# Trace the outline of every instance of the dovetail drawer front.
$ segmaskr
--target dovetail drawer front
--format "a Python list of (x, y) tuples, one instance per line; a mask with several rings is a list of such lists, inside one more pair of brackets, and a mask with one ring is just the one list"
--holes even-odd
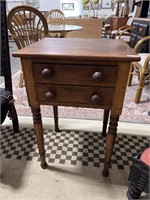
[(62, 105), (73, 105), (78, 106), (78, 105), (87, 107), (100, 108), (103, 106), (110, 108), (111, 108), (113, 92), (115, 90), (112, 88), (90, 87), (72, 86), (62, 85), (58, 85), (38, 84), (36, 85), (37, 91), (37, 98), (39, 103), (46, 105), (51, 105), (56, 103), (59, 104), (59, 103)]
[(76, 85), (99, 86), (114, 86), (115, 82), (117, 67), (113, 65), (112, 66), (108, 66), (102, 65), (103, 66), (79, 65), (69, 65), (63, 64), (65, 65), (53, 64), (38, 64), (34, 63), (33, 66), (33, 71), (36, 84), (37, 83), (66, 84)]

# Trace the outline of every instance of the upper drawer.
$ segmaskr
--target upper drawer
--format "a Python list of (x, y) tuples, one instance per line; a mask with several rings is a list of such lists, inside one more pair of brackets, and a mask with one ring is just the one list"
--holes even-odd
[(40, 64), (34, 63), (33, 66), (33, 70), (34, 76), (36, 83), (42, 83), (61, 84), (81, 85), (98, 86), (102, 85), (101, 86), (105, 85), (106, 86), (110, 86), (114, 85), (115, 81), (117, 66), (100, 66), (76, 65), (72, 65), (46, 64)]
[(139, 24), (138, 31), (137, 35), (138, 33), (138, 35), (143, 37), (147, 35), (148, 29), (148, 24)]

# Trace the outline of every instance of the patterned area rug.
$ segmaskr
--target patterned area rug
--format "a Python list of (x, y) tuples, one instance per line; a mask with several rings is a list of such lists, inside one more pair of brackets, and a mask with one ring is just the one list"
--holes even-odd
[[(134, 101), (135, 94), (137, 86), (137, 77), (135, 77), (133, 81), (133, 82), (132, 86), (128, 87), (126, 93), (125, 99), (124, 106), (121, 117), (120, 116), (120, 121), (129, 122), (145, 123), (149, 123), (150, 121), (150, 116), (148, 115), (148, 111), (150, 111), (150, 95), (149, 90), (150, 92), (150, 86), (149, 84), (145, 85), (142, 96), (141, 101), (139, 104), (135, 104)], [(103, 110), (96, 109), (69, 107), (59, 107), (59, 117), (65, 118), (84, 119), (91, 119), (102, 120), (103, 116)], [(18, 87), (18, 83), (20, 72), (17, 72), (13, 77), (13, 88), (17, 112), (19, 116), (31, 116), (31, 111), (28, 105), (25, 87), (21, 88)], [(52, 106), (42, 106), (41, 109), (42, 116), (47, 117), (47, 116), (52, 117), (53, 117), (53, 115)]]
[[(106, 142), (106, 137), (102, 137), (99, 132), (80, 131), (70, 130), (59, 132), (57, 133), (49, 129), (43, 129), (44, 136), (46, 155), (46, 159), (49, 164), (53, 163), (56, 164), (82, 166), (96, 167), (100, 168), (104, 162), (104, 150)], [(30, 160), (36, 159), (36, 161), (40, 161), (39, 156), (37, 145), (34, 132), (34, 129), (24, 127), (20, 128), (20, 133), (14, 134), (11, 127), (7, 126), (2, 126), (1, 131), (1, 150), (2, 155), (4, 155), (6, 159), (14, 159), (32, 161)], [(129, 167), (132, 165), (133, 157), (139, 153), (150, 143), (149, 139), (145, 136), (138, 136), (118, 134), (115, 145), (111, 163), (111, 168), (115, 168), (123, 170), (125, 167)]]

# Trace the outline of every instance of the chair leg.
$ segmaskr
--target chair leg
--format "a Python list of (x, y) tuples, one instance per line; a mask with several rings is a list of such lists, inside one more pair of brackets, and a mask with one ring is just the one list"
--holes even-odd
[(103, 126), (101, 134), (102, 136), (106, 136), (106, 133), (108, 121), (109, 114), (109, 110), (104, 110), (103, 119)]
[(19, 87), (22, 88), (23, 87), (23, 83), (24, 79), (23, 71), (21, 69), (19, 82)]
[(12, 121), (13, 127), (13, 131), (14, 133), (18, 133), (19, 131), (19, 125), (17, 113), (15, 108), (14, 101), (13, 97), (8, 97), (11, 98), (9, 103), (8, 116), (8, 118), (9, 116)]
[(137, 90), (136, 93), (135, 100), (134, 101), (135, 103), (139, 103), (140, 102), (141, 94), (142, 96), (142, 92), (144, 85), (145, 80), (144, 82), (145, 76), (145, 74), (140, 74), (140, 77)]
[(57, 106), (53, 106), (54, 120), (54, 129), (57, 133), (58, 132), (60, 131), (58, 125), (58, 107)]
[(19, 125), (17, 113), (15, 108), (14, 106), (13, 110), (14, 108), (13, 113), (12, 121), (13, 125), (13, 129), (14, 133), (18, 133), (19, 131)]
[(130, 69), (128, 79), (127, 85), (130, 86), (131, 86), (133, 76), (132, 71), (133, 73), (133, 66), (131, 66)]

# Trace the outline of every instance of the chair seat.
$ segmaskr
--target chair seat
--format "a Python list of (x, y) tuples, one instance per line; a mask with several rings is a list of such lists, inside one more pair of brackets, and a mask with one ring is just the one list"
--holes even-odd
[(115, 39), (121, 39), (128, 43), (130, 42), (130, 36), (124, 35), (120, 36), (122, 37), (116, 36)]
[(113, 35), (118, 34), (116, 33), (121, 34), (123, 32), (124, 35), (129, 35), (131, 34), (127, 31), (121, 30), (118, 32), (118, 30), (114, 30), (110, 33)]

